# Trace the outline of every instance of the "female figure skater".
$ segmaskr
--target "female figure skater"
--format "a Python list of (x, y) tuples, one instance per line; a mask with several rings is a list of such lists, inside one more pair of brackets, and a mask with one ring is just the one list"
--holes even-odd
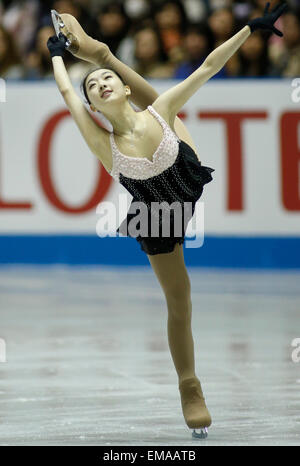
[[(185, 80), (160, 95), (140, 76), (113, 56), (106, 45), (87, 36), (75, 18), (67, 14), (58, 15), (54, 12), (57, 36), (50, 37), (47, 44), (52, 58), (55, 79), (59, 89), (79, 129), (92, 152), (99, 158), (106, 170), (132, 194), (134, 201), (142, 201), (149, 207), (150, 201), (179, 201), (181, 205), (186, 201), (192, 202), (192, 209), (188, 221), (192, 217), (195, 204), (202, 194), (203, 186), (211, 180), (212, 169), (201, 165), (192, 139), (184, 125), (176, 115), (192, 95), (207, 81), (222, 68), (255, 29), (267, 29), (282, 37), (282, 32), (272, 26), (288, 5), (278, 5), (268, 13), (270, 2), (266, 4), (263, 17), (252, 19), (236, 34), (209, 54), (203, 64)], [(205, 403), (200, 383), (195, 373), (194, 346), (191, 325), (192, 306), (190, 281), (185, 265), (183, 253), (184, 230), (181, 236), (174, 235), (154, 237), (150, 234), (136, 237), (147, 256), (165, 295), (168, 312), (168, 342), (178, 378), (183, 413), (187, 426), (193, 429), (193, 436), (203, 438), (207, 437), (207, 428), (211, 423), (211, 417)], [(72, 86), (62, 59), (66, 48), (76, 57), (98, 66), (84, 78), (82, 89), (92, 111), (101, 111), (113, 125), (112, 134), (96, 124)], [(133, 215), (130, 211), (118, 231), (127, 225)], [(129, 103), (129, 97), (142, 111), (136, 113)]]

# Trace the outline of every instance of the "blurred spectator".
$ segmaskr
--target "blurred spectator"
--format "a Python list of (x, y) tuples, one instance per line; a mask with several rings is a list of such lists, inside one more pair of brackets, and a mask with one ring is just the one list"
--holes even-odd
[(135, 55), (135, 47), (134, 32), (135, 28), (133, 26), (129, 31), (127, 35), (121, 42), (117, 49), (115, 54), (117, 58), (128, 65), (129, 67), (134, 68), (135, 64), (136, 64)]
[(23, 69), (20, 56), (17, 50), (12, 34), (5, 29), (4, 26), (0, 25), (0, 74), (1, 78), (11, 78), (18, 79), (23, 77)]
[[(25, 79), (32, 79), (53, 78), (53, 69), (52, 60), (50, 56), (49, 51), (47, 47), (47, 42), (50, 36), (55, 34), (53, 27), (49, 25), (46, 25), (39, 28), (37, 32), (34, 48), (30, 51), (26, 57), (25, 62)], [(74, 58), (69, 52), (65, 57), (64, 61), (67, 68), (70, 63), (74, 63)]]
[(34, 37), (37, 27), (40, 4), (38, 0), (19, 1), (15, 0), (10, 2), (6, 2), (6, 7), (3, 14), (2, 23), (7, 30), (13, 34), (14, 40), (17, 48), (21, 54), (25, 54)]
[(130, 26), (130, 19), (126, 13), (123, 3), (118, 1), (111, 1), (98, 10), (96, 17), (98, 24), (98, 30), (95, 38), (101, 41), (106, 43), (109, 47), (112, 53), (115, 54), (122, 41), (128, 33)]
[(134, 23), (150, 14), (150, 2), (147, 0), (126, 0), (124, 2), (123, 1), (126, 13)]
[[(173, 78), (184, 79), (196, 70), (203, 62), (213, 49), (214, 41), (214, 37), (209, 27), (206, 23), (197, 24), (191, 25), (187, 28), (184, 40), (184, 48), (186, 60), (176, 69)], [(226, 77), (226, 72), (223, 67), (213, 78)]]
[(80, 10), (79, 3), (73, 0), (54, 0), (52, 5), (52, 9), (54, 9), (60, 13), (65, 13), (70, 14), (76, 18), (77, 19), (79, 19), (80, 15)]
[(275, 74), (284, 77), (295, 77), (300, 76), (300, 8), (297, 10), (291, 10), (283, 15), (282, 16), (282, 31), (284, 35), (279, 47), (276, 43), (276, 45), (271, 45), (269, 49), (270, 57), (274, 67)]
[[(209, 0), (209, 2), (211, 6), (211, 8), (216, 9), (230, 7), (232, 7), (232, 4), (237, 2), (235, 1), (237, 0)], [(248, 0), (246, 0), (247, 3)]]
[(269, 76), (271, 72), (271, 64), (268, 55), (268, 38), (270, 35), (270, 33), (263, 31), (258, 30), (252, 33), (247, 40), (242, 45), (238, 50), (239, 64), (237, 75), (241, 77), (258, 77)]
[[(300, 75), (300, 54), (299, 49), (300, 21), (299, 16), (300, 0), (96, 0), (0, 0), (1, 45), (1, 74), (22, 78), (25, 72), (25, 79), (42, 79), (47, 76), (53, 78), (53, 68), (46, 45), (49, 36), (55, 33), (51, 26), (50, 10), (54, 8), (61, 13), (69, 13), (75, 17), (90, 36), (107, 43), (113, 53), (121, 60), (137, 70), (146, 77), (167, 77), (174, 76), (183, 79), (199, 67), (210, 52), (222, 44), (242, 28), (249, 19), (262, 16), (267, 2), (270, 1), (269, 12), (279, 3), (288, 3), (290, 9), (277, 20), (275, 26), (284, 33), (283, 38), (273, 34), (266, 35), (253, 34), (214, 77), (249, 76), (275, 76), (292, 77)], [(75, 59), (71, 54), (66, 54), (65, 62), (71, 78), (77, 81), (90, 65), (83, 61)], [(5, 58), (6, 52), (11, 46), (9, 57)], [(6, 63), (11, 62), (9, 69), (5, 71)], [(157, 24), (158, 32), (153, 25), (153, 21)], [(152, 23), (145, 26), (145, 21)]]
[(168, 62), (168, 57), (164, 50), (162, 42), (158, 31), (154, 24), (146, 24), (145, 26), (141, 26), (134, 34), (135, 48), (135, 59), (136, 61), (135, 70), (140, 74), (147, 78), (168, 78), (172, 76), (174, 71), (174, 65)]
[(214, 11), (208, 18), (208, 23), (214, 35), (215, 41), (214, 48), (220, 45), (231, 37), (237, 32), (236, 29), (237, 29), (233, 12), (231, 8), (222, 8)]
[(164, 0), (157, 4), (154, 10), (154, 17), (162, 39), (164, 49), (173, 63), (179, 63), (184, 57), (182, 45), (183, 39), (187, 24), (187, 16), (182, 2), (178, 0)]
[(209, 6), (211, 11), (217, 10), (223, 8), (231, 7), (232, 5), (232, 0), (209, 0)]
[(232, 6), (235, 18), (240, 22), (246, 23), (245, 19), (248, 17), (252, 8), (250, 2), (248, 1), (238, 0), (233, 2)]
[(281, 0), (250, 0), (250, 2), (255, 10), (258, 12), (258, 16), (262, 16), (267, 3), (268, 2), (270, 3), (269, 10), (270, 12), (279, 2), (280, 4)]
[(188, 20), (192, 23), (204, 21), (207, 16), (209, 12), (209, 0), (201, 0), (203, 1), (195, 0), (184, 0), (185, 9)]
[[(240, 28), (238, 24), (235, 19), (232, 8), (227, 7), (225, 8), (216, 9), (208, 18), (208, 23), (213, 33), (214, 37), (214, 49), (221, 45), (235, 34)], [(239, 67), (238, 56), (237, 54), (234, 54), (226, 63), (222, 70), (219, 70), (223, 72), (225, 77), (236, 76)], [(217, 75), (220, 77), (222, 75)]]

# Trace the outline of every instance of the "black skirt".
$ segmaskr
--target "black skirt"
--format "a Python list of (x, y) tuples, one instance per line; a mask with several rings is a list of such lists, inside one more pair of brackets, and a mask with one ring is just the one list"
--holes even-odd
[(173, 165), (158, 175), (144, 180), (137, 180), (120, 175), (119, 181), (133, 197), (131, 204), (126, 217), (116, 231), (120, 236), (130, 236), (136, 238), (144, 252), (150, 255), (173, 252), (176, 243), (183, 244), (187, 226), (194, 213), (196, 203), (202, 194), (204, 185), (212, 181), (211, 173), (215, 170), (201, 165), (193, 149), (183, 141), (180, 141), (178, 155)]

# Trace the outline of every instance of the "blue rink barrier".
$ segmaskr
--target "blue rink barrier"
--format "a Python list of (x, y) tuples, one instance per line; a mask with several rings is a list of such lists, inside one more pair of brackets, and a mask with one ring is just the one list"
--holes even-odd
[[(108, 237), (102, 238), (92, 235), (16, 235), (10, 236), (0, 235), (0, 264), (52, 264), (85, 265), (138, 266), (150, 265), (147, 256), (140, 248), (140, 244), (134, 239), (127, 237)], [(201, 248), (184, 248), (185, 261), (188, 266), (229, 268), (300, 269), (300, 237), (262, 237), (205, 236), (205, 242)], [(185, 240), (192, 240), (188, 236)]]

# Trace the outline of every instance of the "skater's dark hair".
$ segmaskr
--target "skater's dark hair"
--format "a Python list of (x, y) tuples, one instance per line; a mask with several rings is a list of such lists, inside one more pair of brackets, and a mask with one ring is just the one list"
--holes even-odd
[(126, 85), (126, 84), (120, 74), (111, 68), (105, 67), (98, 67), (94, 69), (91, 69), (84, 77), (80, 85), (80, 89), (82, 94), (84, 95), (87, 104), (91, 105), (91, 103), (87, 94), (86, 86), (86, 82), (89, 75), (94, 72), (101, 69), (105, 69), (111, 71), (117, 75), (124, 85)]

